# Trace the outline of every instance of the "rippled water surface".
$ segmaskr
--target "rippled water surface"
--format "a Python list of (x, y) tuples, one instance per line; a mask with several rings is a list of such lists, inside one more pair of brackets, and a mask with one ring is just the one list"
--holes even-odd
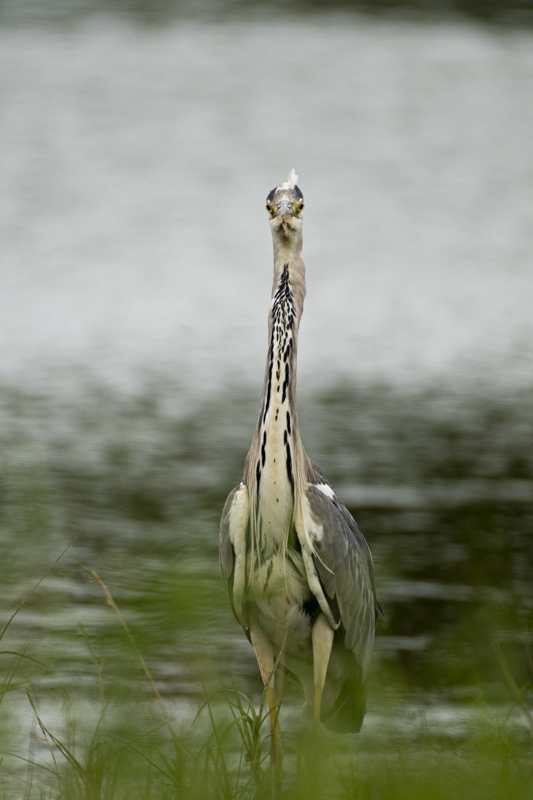
[[(532, 419), (533, 71), (532, 37), (524, 31), (497, 32), (471, 26), (374, 23), (355, 16), (193, 25), (146, 28), (102, 17), (64, 28), (16, 28), (0, 31), (0, 153), (2, 264), (0, 275), (1, 598), (5, 619), (71, 543), (15, 619), (2, 645), (38, 660), (20, 663), (21, 687), (29, 680), (53, 716), (68, 693), (90, 703), (96, 698), (96, 674), (124, 705), (138, 697), (140, 668), (103, 592), (81, 566), (98, 572), (121, 609), (161, 691), (178, 708), (197, 708), (205, 690), (234, 679), (251, 689), (258, 671), (250, 648), (229, 610), (218, 573), (217, 538), (221, 508), (228, 492), (238, 481), (255, 422), (263, 370), (272, 260), (263, 197), (295, 165), (306, 200), (305, 244), (309, 292), (300, 337), (300, 422), (304, 444), (355, 516), (371, 545), (385, 620), (379, 628), (370, 686), (368, 727), (376, 730), (385, 698), (460, 720), (459, 704), (509, 704), (512, 692), (502, 670), (502, 657), (520, 687), (531, 678), (533, 462)], [(13, 720), (26, 714), (25, 696), (13, 692)], [(26, 747), (25, 731), (5, 723), (5, 735)]]

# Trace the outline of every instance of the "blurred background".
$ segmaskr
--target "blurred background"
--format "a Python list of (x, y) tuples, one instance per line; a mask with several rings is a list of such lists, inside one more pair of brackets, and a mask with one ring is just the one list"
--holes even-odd
[[(380, 623), (370, 684), (369, 711), (362, 735), (402, 736), (419, 715), (443, 737), (462, 737), (474, 710), (489, 707), (511, 717), (520, 687), (523, 704), (531, 703), (533, 596), (533, 371), (533, 3), (529, 0), (449, 0), (261, 3), (250, 0), (1, 0), (0, 5), (0, 493), (2, 625), (46, 573), (4, 636), (2, 647), (29, 658), (1, 654), (8, 673), (0, 734), (3, 749), (27, 757), (37, 748), (34, 715), (24, 691), (29, 687), (49, 725), (63, 731), (65, 698), (83, 708), (83, 727), (104, 691), (125, 718), (151, 691), (118, 621), (76, 559), (99, 574), (122, 611), (161, 692), (177, 719), (195, 714), (205, 693), (231, 681), (250, 692), (258, 675), (253, 653), (227, 606), (218, 572), (218, 524), (225, 497), (238, 481), (256, 419), (266, 353), (266, 321), (271, 285), (271, 242), (263, 200), (294, 166), (306, 201), (304, 246), (308, 292), (300, 334), (298, 391), (302, 440), (358, 521), (372, 548), (385, 623)], [(16, 759), (5, 755), (4, 774), (16, 774)]]

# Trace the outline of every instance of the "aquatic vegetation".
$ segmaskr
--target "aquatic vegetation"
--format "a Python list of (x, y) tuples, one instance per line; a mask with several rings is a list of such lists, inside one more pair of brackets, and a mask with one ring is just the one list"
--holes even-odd
[[(105, 643), (80, 624), (76, 632), (85, 645), (87, 662), (93, 665), (94, 683), (91, 712), (68, 690), (62, 692), (62, 713), (47, 721), (46, 692), (36, 688), (31, 678), (16, 677), (24, 654), (2, 651), (3, 656), (12, 656), (0, 699), (8, 692), (25, 694), (35, 720), (27, 754), (8, 752), (20, 765), (2, 777), (5, 796), (44, 797), (82, 799), (161, 798), (236, 798), (260, 800), (268, 798), (401, 798), (514, 798), (530, 797), (533, 778), (533, 704), (531, 700), (533, 665), (531, 642), (527, 643), (526, 656), (531, 669), (530, 682), (519, 687), (499, 645), (494, 646), (504, 682), (510, 690), (510, 700), (497, 709), (486, 704), (481, 691), (477, 704), (455, 719), (450, 709), (437, 708), (432, 720), (431, 710), (420, 707), (414, 718), (406, 696), (381, 705), (379, 715), (360, 736), (336, 736), (324, 731), (314, 734), (310, 727), (297, 721), (294, 708), (282, 709), (286, 759), (281, 783), (277, 782), (269, 767), (269, 741), (268, 708), (265, 694), (246, 696), (233, 681), (230, 687), (213, 692), (204, 687), (205, 698), (195, 714), (163, 698), (126, 620), (99, 574), (79, 563), (81, 570), (102, 590), (102, 600), (113, 613), (129, 646), (129, 661), (137, 661), (142, 670), (135, 687), (139, 698), (117, 699), (105, 684)], [(26, 602), (22, 602), (5, 624), (4, 633)], [(404, 714), (408, 718), (402, 731), (393, 723)], [(143, 680), (149, 686), (155, 706), (140, 684)], [(45, 665), (33, 660), (34, 669), (45, 669)], [(1, 730), (3, 748), (7, 731)]]
[[(317, 454), (348, 504), (355, 509), (372, 543), (382, 582), (379, 588), (387, 619), (380, 627), (369, 685), (368, 714), (359, 736), (313, 736), (299, 717), (302, 695), (289, 679), (280, 713), (286, 753), (282, 785), (273, 784), (269, 766), (269, 732), (253, 654), (228, 610), (216, 563), (218, 515), (227, 487), (238, 474), (256, 398), (239, 405), (224, 399), (177, 420), (146, 398), (103, 397), (59, 411), (43, 401), (19, 395), (4, 431), (0, 513), (2, 596), (1, 627), (0, 788), (6, 798), (135, 798), (151, 800), (210, 798), (322, 798), (392, 800), (529, 798), (533, 783), (531, 607), (531, 502), (530, 401), (526, 395), (509, 399), (445, 396), (436, 392), (404, 397), (380, 389), (366, 392), (340, 387), (308, 404), (309, 451)], [(327, 436), (313, 420), (328, 414)], [(31, 431), (47, 432), (39, 439), (22, 435)]]

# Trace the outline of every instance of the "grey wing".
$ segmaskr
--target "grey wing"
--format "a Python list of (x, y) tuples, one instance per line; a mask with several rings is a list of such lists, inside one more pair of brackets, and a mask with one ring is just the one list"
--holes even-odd
[(372, 558), (367, 544), (355, 521), (329, 485), (324, 483), (319, 487), (310, 484), (306, 492), (311, 518), (314, 523), (310, 532), (315, 553), (313, 558), (320, 581), (332, 605), (336, 604), (345, 633), (345, 646), (354, 653), (361, 667), (364, 680), (368, 671), (374, 643), (375, 623), (379, 607), (375, 591)]
[(221, 520), (219, 543), (219, 551), (221, 570), (224, 583), (234, 614), (243, 627), (247, 628), (243, 603), (245, 583), (246, 557), (246, 536), (249, 519), (249, 503), (247, 487), (242, 483), (232, 491), (225, 502)]

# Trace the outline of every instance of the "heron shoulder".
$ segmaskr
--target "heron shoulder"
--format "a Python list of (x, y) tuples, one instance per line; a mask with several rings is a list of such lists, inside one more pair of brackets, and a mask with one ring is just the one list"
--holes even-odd
[(223, 511), (220, 528), (219, 549), (221, 569), (226, 589), (235, 615), (238, 621), (246, 628), (246, 620), (244, 614), (243, 600), (246, 581), (246, 535), (249, 523), (250, 509), (248, 487), (243, 483), (233, 489), (226, 501)]

